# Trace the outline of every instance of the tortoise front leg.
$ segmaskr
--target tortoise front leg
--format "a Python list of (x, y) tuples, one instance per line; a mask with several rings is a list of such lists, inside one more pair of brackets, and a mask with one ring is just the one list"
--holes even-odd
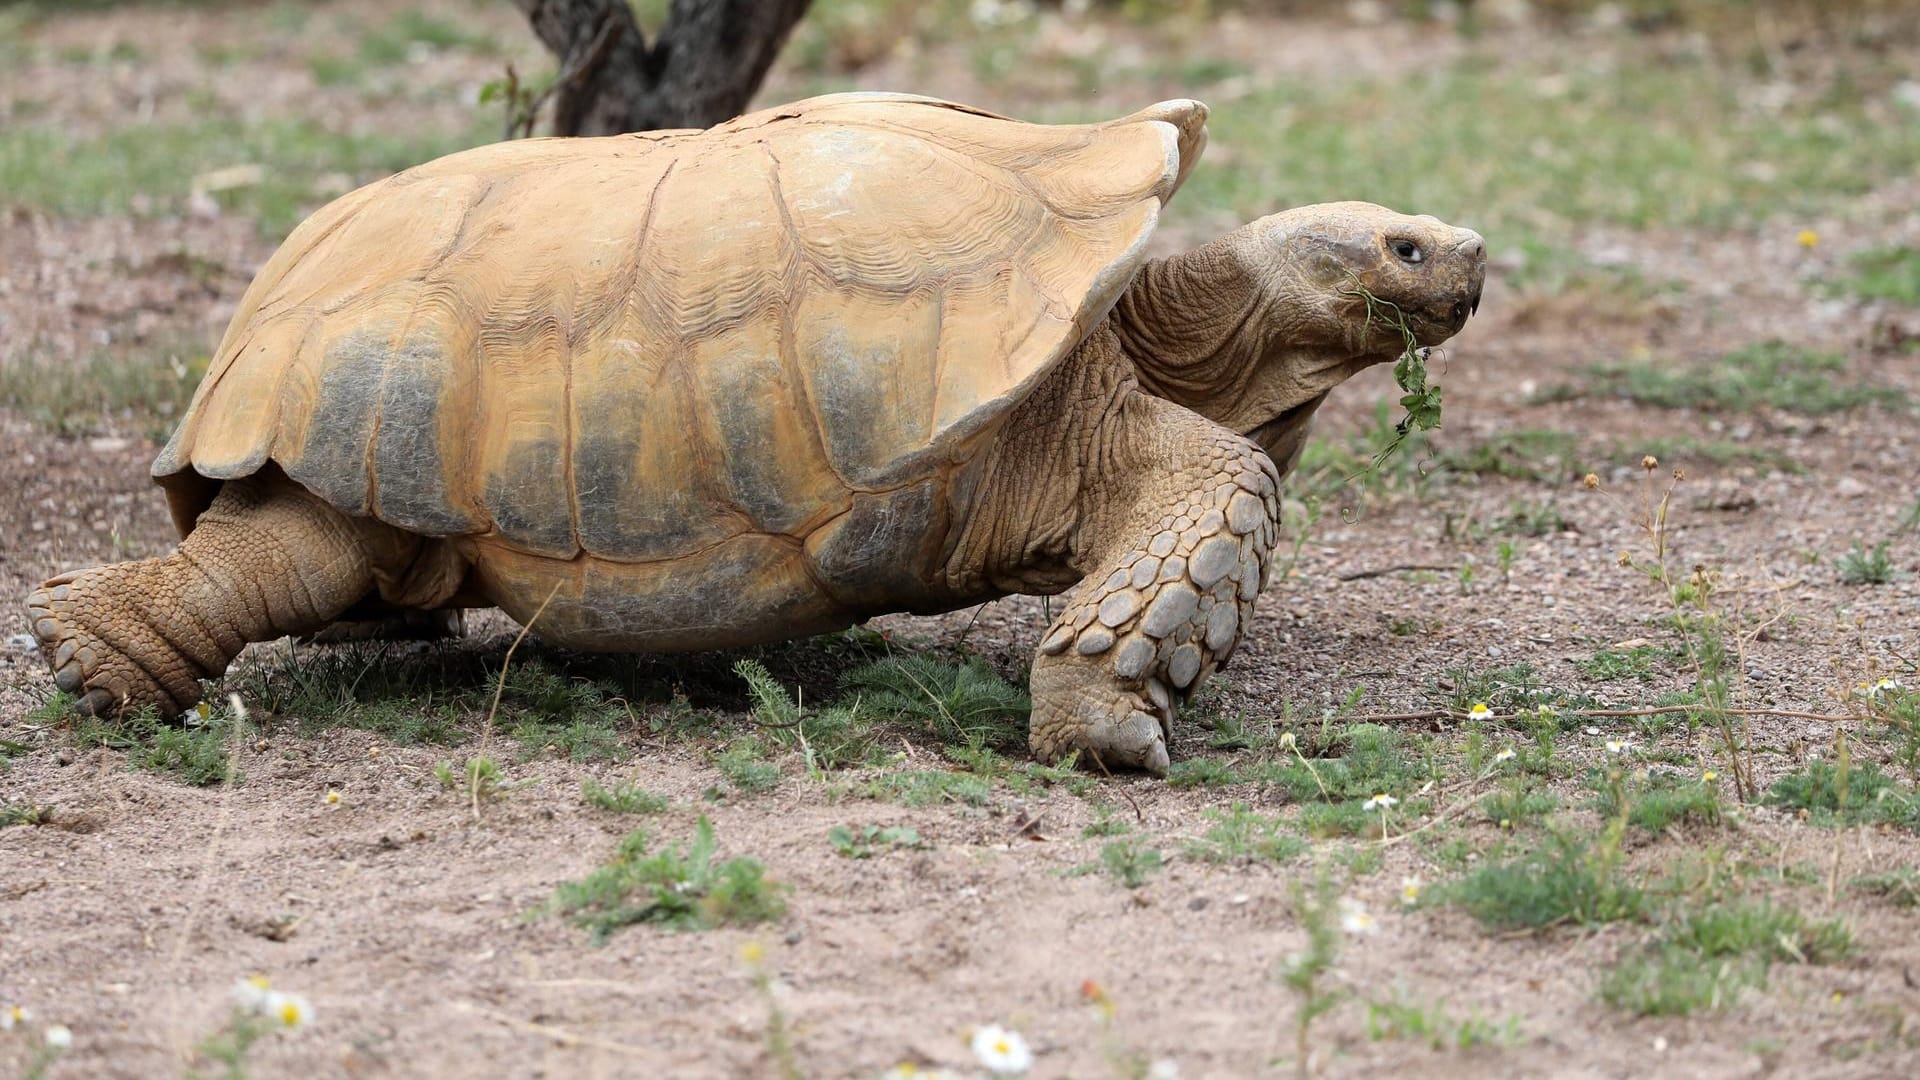
[(1043, 639), (1032, 670), (1030, 746), (1035, 757), (1052, 762), (1077, 749), (1108, 767), (1129, 766), (1164, 775), (1170, 764), (1166, 745), (1178, 700), (1183, 700), (1232, 654), (1251, 618), (1276, 537), (1278, 472), (1256, 444), (1177, 406), (1141, 395), (1128, 403), (1131, 451), (1113, 463), (1131, 473), (1136, 482), (1101, 492), (1119, 503), (1101, 507), (1091, 571), (1069, 594), (1066, 608)]

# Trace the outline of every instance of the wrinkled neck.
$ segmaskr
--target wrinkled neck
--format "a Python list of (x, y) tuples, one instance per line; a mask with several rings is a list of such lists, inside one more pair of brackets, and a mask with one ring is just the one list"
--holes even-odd
[(1233, 233), (1191, 251), (1149, 263), (1136, 277), (1113, 311), (1112, 321), (1145, 391), (1191, 409), (1239, 433), (1249, 434), (1322, 395), (1353, 372), (1359, 343), (1320, 331), (1321, 306), (1312, 295), (1299, 295), (1295, 284), (1275, 274), (1261, 275), (1238, 253), (1248, 239)]
[(1266, 335), (1260, 332), (1267, 303), (1258, 282), (1233, 252), (1228, 236), (1187, 252), (1147, 263), (1114, 308), (1113, 321), (1124, 350), (1134, 360), (1143, 389), (1216, 419), (1214, 402), (1230, 400), (1247, 386), (1264, 353)]

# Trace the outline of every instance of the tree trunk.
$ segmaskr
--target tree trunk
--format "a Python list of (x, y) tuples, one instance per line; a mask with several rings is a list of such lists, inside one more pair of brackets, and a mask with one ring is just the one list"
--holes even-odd
[(554, 93), (553, 132), (559, 136), (600, 135), (661, 128), (703, 128), (734, 117), (745, 109), (792, 29), (810, 6), (810, 0), (672, 0), (668, 20), (651, 48), (625, 0), (514, 0), (545, 45), (561, 59), (561, 73)]

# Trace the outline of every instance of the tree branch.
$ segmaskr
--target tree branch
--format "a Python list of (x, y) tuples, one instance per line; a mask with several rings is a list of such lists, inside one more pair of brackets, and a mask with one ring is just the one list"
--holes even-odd
[(558, 57), (569, 78), (556, 83), (553, 129), (559, 135), (599, 135), (661, 128), (706, 127), (738, 115), (747, 106), (793, 28), (810, 6), (810, 0), (673, 0), (666, 25), (650, 49), (625, 0), (514, 0), (546, 47)]

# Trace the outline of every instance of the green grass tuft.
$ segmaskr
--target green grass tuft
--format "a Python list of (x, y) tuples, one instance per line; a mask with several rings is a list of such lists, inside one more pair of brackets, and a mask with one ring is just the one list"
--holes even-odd
[(1189, 856), (1213, 863), (1243, 863), (1264, 862), (1278, 864), (1291, 862), (1307, 851), (1309, 846), (1305, 840), (1286, 832), (1282, 819), (1256, 814), (1244, 803), (1236, 802), (1227, 810), (1208, 810), (1204, 817), (1211, 825), (1201, 837), (1187, 842), (1184, 849)]
[(1780, 777), (1763, 796), (1764, 803), (1787, 809), (1805, 811), (1812, 823), (1825, 825), (1885, 823), (1920, 832), (1920, 794), (1887, 775), (1872, 763), (1856, 763), (1844, 768), (1827, 761), (1815, 761), (1798, 771)]
[(863, 707), (933, 734), (948, 744), (979, 744), (1003, 749), (1023, 746), (1026, 740), (1026, 725), (1031, 705), (1028, 695), (1004, 680), (978, 658), (956, 664), (920, 653), (891, 656), (853, 669), (842, 677), (842, 687), (857, 694)]
[(1890, 542), (1883, 541), (1870, 550), (1866, 549), (1856, 539), (1850, 549), (1835, 560), (1842, 582), (1849, 585), (1878, 585), (1891, 583), (1895, 576), (1893, 565), (1889, 554)]
[(990, 797), (991, 787), (987, 781), (968, 773), (939, 770), (906, 770), (885, 773), (868, 780), (860, 790), (867, 797), (914, 807), (921, 807), (945, 803), (955, 803), (970, 806), (984, 806)]
[(1164, 864), (1162, 852), (1157, 847), (1149, 846), (1143, 838), (1129, 835), (1103, 844), (1098, 862), (1077, 867), (1071, 873), (1075, 875), (1099, 872), (1128, 889), (1138, 889), (1162, 869)]
[(1169, 786), (1176, 789), (1223, 787), (1244, 782), (1228, 761), (1218, 758), (1194, 758), (1173, 764), (1166, 778)]
[(631, 782), (618, 782), (610, 789), (589, 776), (582, 784), (583, 800), (593, 807), (615, 813), (651, 815), (665, 812), (671, 805), (667, 798), (648, 791)]
[(762, 863), (746, 856), (716, 862), (717, 843), (711, 823), (702, 815), (690, 843), (648, 854), (649, 839), (642, 829), (630, 833), (621, 841), (611, 861), (578, 881), (560, 884), (546, 910), (561, 915), (590, 933), (596, 943), (604, 943), (615, 930), (638, 923), (656, 923), (675, 930), (701, 930), (730, 925), (749, 925), (779, 918), (785, 911), (785, 886), (766, 880)]
[(829, 830), (828, 839), (836, 853), (846, 858), (865, 859), (888, 848), (918, 848), (923, 846), (920, 834), (912, 827), (884, 827), (868, 825), (855, 829), (845, 825), (836, 825)]
[(1592, 846), (1558, 834), (1546, 845), (1518, 858), (1485, 865), (1441, 891), (1441, 898), (1464, 908), (1491, 929), (1537, 929), (1567, 923), (1587, 926), (1642, 917), (1648, 908), (1646, 895), (1620, 872), (1617, 855), (1605, 845)]
[(712, 762), (738, 795), (749, 796), (762, 794), (775, 788), (783, 777), (778, 765), (766, 759), (765, 752), (756, 740), (744, 738), (733, 742), (711, 758)]
[(1648, 948), (1631, 952), (1608, 974), (1600, 989), (1600, 998), (1613, 1007), (1644, 1016), (1683, 1016), (1732, 1006), (1744, 989), (1765, 986), (1771, 965), (1777, 962), (1823, 964), (1842, 958), (1852, 950), (1852, 933), (1840, 919), (1812, 923), (1797, 911), (1762, 901), (1751, 903), (1724, 903), (1690, 909), (1675, 917)]
[(199, 787), (240, 780), (240, 774), (234, 769), (228, 743), (240, 723), (223, 708), (208, 708), (204, 715), (194, 710), (182, 722), (163, 721), (150, 706), (114, 721), (86, 718), (76, 720), (71, 730), (75, 744), (82, 748), (104, 746), (124, 751), (130, 765), (141, 770), (171, 774), (183, 784)]

